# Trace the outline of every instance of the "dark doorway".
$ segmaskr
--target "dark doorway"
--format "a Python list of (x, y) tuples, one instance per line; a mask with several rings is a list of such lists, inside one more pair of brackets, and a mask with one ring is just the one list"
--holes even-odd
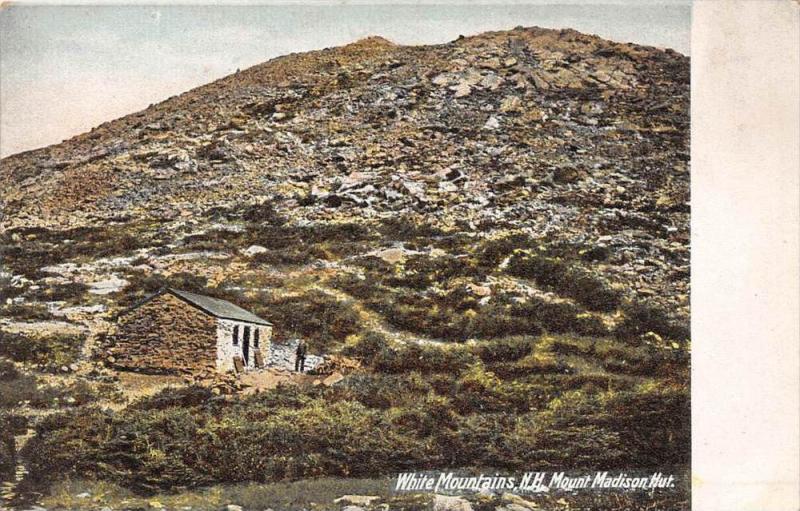
[(244, 326), (242, 348), (243, 358), (246, 366), (249, 365), (249, 359), (250, 337), (250, 326)]

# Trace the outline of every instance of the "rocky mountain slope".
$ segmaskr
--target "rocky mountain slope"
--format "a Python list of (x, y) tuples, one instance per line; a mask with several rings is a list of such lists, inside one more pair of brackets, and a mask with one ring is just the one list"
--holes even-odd
[[(375, 36), (341, 47), (277, 58), (98, 127), (61, 144), (4, 158), (0, 165), (0, 379), (8, 383), (0, 395), (0, 407), (39, 431), (23, 456), (33, 476), (79, 469), (141, 491), (266, 478), (389, 473), (410, 467), (481, 466), (648, 467), (678, 464), (688, 471), (689, 233), (689, 59), (673, 51), (612, 42), (566, 29), (516, 28), (432, 46), (400, 46)], [(320, 413), (320, 429), (331, 416), (360, 423), (339, 430), (344, 445), (359, 444), (376, 428), (393, 432), (385, 452), (424, 441), (395, 465), (359, 451), (345, 461), (321, 447), (310, 456), (279, 444), (268, 475), (261, 465), (232, 470), (203, 445), (191, 449), (210, 457), (185, 468), (181, 452), (197, 438), (188, 424), (183, 442), (162, 450), (174, 472), (142, 450), (139, 469), (90, 463), (93, 459), (118, 459), (116, 449), (136, 449), (124, 439), (157, 435), (144, 410), (201, 406), (190, 415), (205, 422), (243, 420), (250, 407), (233, 401), (230, 410), (205, 414), (206, 394), (188, 393), (126, 408), (110, 422), (87, 405), (98, 403), (115, 410), (134, 400), (115, 374), (106, 343), (116, 312), (165, 285), (226, 298), (274, 322), (277, 342), (304, 337), (315, 355), (338, 352), (360, 360), (363, 368), (324, 393), (312, 389), (296, 402), (292, 393), (263, 397), (265, 412), (246, 427), (298, 428), (300, 413)], [(485, 451), (484, 424), (508, 437), (506, 451)], [(109, 452), (58, 451), (67, 438)], [(42, 415), (67, 408), (75, 413), (69, 421), (40, 420)], [(314, 447), (315, 430), (306, 428), (279, 437), (301, 435)], [(82, 438), (97, 431), (122, 443)], [(448, 423), (428, 424), (430, 417), (448, 417)], [(536, 424), (534, 431), (514, 424)]]
[(108, 229), (136, 236), (136, 249), (147, 239), (153, 247), (175, 253), (189, 236), (227, 227), (215, 225), (223, 208), (232, 221), (251, 204), (268, 204), (292, 224), (351, 222), (368, 226), (401, 216), (419, 219), (446, 232), (460, 232), (478, 240), (512, 231), (573, 245), (599, 247), (610, 254), (601, 273), (634, 295), (659, 301), (685, 318), (688, 301), (688, 59), (672, 51), (606, 41), (571, 30), (520, 29), (489, 33), (435, 46), (398, 46), (376, 36), (343, 47), (278, 58), (170, 99), (54, 146), (9, 157), (2, 161), (2, 230), (23, 253), (47, 248), (28, 244), (30, 229)]

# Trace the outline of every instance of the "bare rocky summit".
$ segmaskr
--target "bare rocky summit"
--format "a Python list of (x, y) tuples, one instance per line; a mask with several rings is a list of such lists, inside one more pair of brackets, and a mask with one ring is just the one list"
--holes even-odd
[(181, 245), (180, 240), (212, 228), (224, 208), (234, 218), (252, 204), (268, 204), (293, 225), (350, 221), (368, 227), (401, 216), (420, 219), (445, 232), (461, 232), (477, 241), (509, 232), (610, 251), (603, 274), (641, 296), (663, 301), (674, 313), (687, 314), (689, 194), (688, 143), (689, 59), (673, 51), (607, 41), (570, 30), (519, 29), (489, 33), (435, 46), (400, 46), (374, 36), (343, 47), (277, 58), (106, 124), (58, 145), (2, 159), (2, 230), (8, 238), (39, 228), (51, 230), (112, 228), (160, 247)]

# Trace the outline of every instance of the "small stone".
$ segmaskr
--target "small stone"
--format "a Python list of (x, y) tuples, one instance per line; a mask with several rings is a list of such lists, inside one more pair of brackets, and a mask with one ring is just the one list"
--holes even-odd
[(459, 98), (468, 96), (472, 90), (471, 86), (467, 82), (463, 81), (457, 85), (450, 88), (455, 92), (454, 97)]
[(243, 254), (248, 257), (251, 257), (255, 255), (267, 252), (268, 250), (267, 248), (259, 245), (252, 245), (242, 251)]
[(508, 493), (504, 493), (501, 498), (502, 502), (508, 505), (505, 507), (510, 511), (526, 511), (535, 509), (539, 507), (537, 503), (528, 500), (518, 495)]
[(226, 511), (243, 511), (243, 510), (242, 506), (234, 504), (228, 504), (225, 508)]
[(455, 496), (435, 495), (433, 503), (433, 511), (473, 511), (472, 505), (466, 500), (460, 497)]
[(374, 253), (375, 256), (380, 258), (386, 262), (391, 264), (395, 264), (400, 262), (405, 259), (405, 251), (401, 248), (389, 248)]
[(600, 82), (605, 83), (609, 82), (611, 80), (611, 76), (607, 73), (601, 70), (595, 71), (591, 76)]
[(500, 123), (498, 119), (494, 116), (490, 116), (488, 120), (486, 122), (483, 127), (483, 129), (488, 130), (494, 130), (499, 128), (500, 127)]
[(342, 503), (347, 504), (368, 506), (374, 501), (380, 500), (380, 496), (358, 495), (345, 495), (334, 500), (334, 503)]
[(482, 286), (469, 283), (468, 286), (469, 290), (474, 294), (481, 297), (490, 296), (492, 292), (490, 286)]
[(479, 67), (486, 69), (490, 69), (495, 70), (501, 68), (501, 60), (497, 57), (494, 57), (487, 59), (480, 62)]
[(322, 384), (326, 386), (330, 386), (343, 380), (344, 376), (339, 372), (335, 372), (322, 380)]
[(517, 96), (506, 96), (501, 102), (500, 107), (500, 111), (504, 113), (513, 112), (517, 112), (521, 110), (522, 104), (521, 99)]
[(432, 83), (439, 86), (444, 86), (449, 84), (450, 83), (450, 79), (448, 75), (444, 73), (438, 75), (432, 79)]

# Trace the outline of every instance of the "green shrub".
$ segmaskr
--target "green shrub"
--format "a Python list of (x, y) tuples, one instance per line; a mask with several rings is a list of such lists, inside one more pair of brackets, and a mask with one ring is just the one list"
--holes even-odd
[(308, 225), (302, 227), (303, 238), (309, 243), (343, 242), (355, 242), (367, 240), (373, 237), (370, 230), (367, 226), (358, 223), (350, 222), (321, 222)]
[(481, 359), (485, 363), (501, 362), (502, 363), (508, 362), (509, 363), (520, 359), (531, 353), (535, 345), (535, 340), (530, 337), (512, 337), (479, 343), (471, 347), (471, 351)]
[(398, 274), (391, 274), (382, 281), (387, 285), (393, 287), (405, 287), (422, 290), (427, 289), (431, 284), (442, 283), (456, 277), (464, 277), (481, 278), (482, 274), (470, 259), (448, 255), (433, 257), (426, 255), (416, 255), (408, 258), (403, 266), (403, 272)]
[(623, 306), (624, 320), (620, 322), (615, 331), (617, 337), (624, 340), (631, 340), (651, 331), (665, 338), (677, 340), (684, 340), (689, 338), (689, 327), (671, 321), (664, 311), (653, 306), (635, 303)]
[(690, 457), (691, 432), (690, 396), (685, 379), (681, 385), (646, 384), (632, 392), (615, 393), (604, 401), (604, 415), (596, 418), (598, 425), (618, 432), (621, 438), (625, 438), (624, 447), (626, 451), (625, 459), (630, 460), (629, 466), (651, 467), (689, 464)]
[(60, 334), (43, 337), (0, 331), (0, 355), (16, 361), (43, 365), (49, 370), (54, 371), (58, 370), (63, 366), (72, 364), (78, 359), (83, 341), (83, 337), (75, 335)]
[[(0, 359), (0, 382), (8, 381), (12, 381), (19, 378), (21, 374), (12, 361)], [(2, 342), (2, 338), (0, 338), (0, 342)]]
[[(507, 438), (507, 434), (514, 426), (518, 419), (516, 414), (505, 412), (487, 413), (473, 414), (461, 417), (455, 430), (449, 441), (446, 453), (452, 466), (457, 466), (465, 460), (472, 460), (473, 465), (503, 468), (509, 467), (510, 451), (511, 446)], [(526, 458), (533, 458), (532, 453), (528, 453)]]
[(11, 278), (7, 276), (0, 276), (0, 304), (5, 304), (9, 300), (21, 295), (24, 291), (24, 287), (18, 287), (12, 286), (11, 282)]
[(528, 374), (569, 374), (575, 371), (571, 367), (551, 354), (546, 352), (539, 353), (535, 351), (534, 352), (516, 362), (505, 370), (506, 374), (518, 376)]
[(0, 310), (3, 317), (13, 318), (19, 320), (29, 320), (33, 321), (38, 320), (48, 320), (53, 319), (53, 315), (48, 310), (45, 305), (37, 303), (24, 303), (20, 304), (11, 304), (3, 306)]
[(10, 480), (13, 476), (16, 465), (16, 447), (15, 440), (16, 428), (14, 422), (15, 416), (0, 411), (0, 480)]
[(449, 399), (429, 393), (427, 394), (420, 394), (407, 406), (390, 410), (389, 421), (392, 427), (402, 433), (422, 437), (438, 436), (442, 430), (456, 428), (458, 416), (453, 409)]
[(66, 301), (74, 304), (79, 303), (88, 290), (88, 286), (82, 283), (73, 282), (66, 284), (62, 284), (50, 286), (43, 286), (38, 291), (29, 293), (32, 300), (39, 301)]
[(210, 400), (213, 395), (208, 387), (188, 386), (175, 388), (169, 387), (163, 389), (155, 395), (144, 398), (131, 404), (129, 408), (133, 410), (161, 410), (172, 407), (191, 407), (204, 404)]
[(345, 347), (342, 352), (343, 354), (357, 359), (365, 363), (371, 364), (383, 350), (388, 349), (388, 341), (381, 333), (370, 331), (363, 334), (354, 345)]
[[(566, 392), (557, 388), (560, 379), (505, 382), (475, 363), (454, 382), (449, 374), (431, 375), (430, 381), (420, 374), (386, 375), (350, 375), (342, 384), (325, 389), (284, 388), (255, 395), (224, 400), (194, 399), (193, 390), (184, 395), (174, 391), (166, 406), (134, 406), (118, 412), (84, 408), (43, 418), (37, 426), (37, 434), (23, 449), (33, 480), (45, 485), (58, 477), (89, 477), (115, 482), (143, 493), (212, 483), (259, 482), (328, 476), (372, 477), (404, 471), (468, 466), (515, 470), (530, 466), (583, 469), (627, 469), (687, 465), (689, 452), (689, 407), (687, 386), (647, 384), (625, 390), (603, 391), (590, 395), (581, 390)], [(188, 408), (181, 406), (188, 395)]]
[(181, 241), (182, 245), (188, 250), (195, 251), (213, 251), (220, 252), (228, 250), (233, 246), (242, 244), (243, 234), (237, 231), (225, 229), (213, 229), (203, 233), (195, 234), (184, 237)]
[(509, 255), (518, 249), (523, 249), (530, 248), (534, 242), (532, 238), (525, 234), (513, 234), (505, 237), (485, 240), (481, 241), (476, 251), (476, 256), (480, 265), (484, 267), (495, 268)]
[(119, 482), (137, 491), (146, 492), (183, 486), (196, 486), (213, 481), (239, 482), (306, 478), (324, 475), (353, 476), (385, 474), (410, 467), (430, 465), (425, 445), (413, 435), (405, 435), (392, 427), (385, 415), (348, 400), (330, 403), (315, 401), (300, 409), (276, 409), (259, 420), (245, 420), (238, 406), (214, 415), (182, 408), (126, 412), (119, 417), (90, 409), (67, 415), (49, 417), (38, 426), (39, 433), (25, 448), (33, 479), (44, 480), (55, 471), (63, 476), (95, 477)]
[(510, 258), (507, 270), (509, 274), (522, 278), (534, 280), (538, 285), (573, 299), (590, 310), (607, 312), (616, 310), (621, 300), (621, 294), (587, 271), (568, 263), (561, 259), (548, 257), (538, 254), (530, 254), (522, 252), (517, 252)]
[[(85, 227), (66, 230), (52, 230), (41, 228), (6, 231), (0, 238), (0, 257), (13, 273), (24, 275), (32, 280), (37, 280), (47, 275), (40, 269), (59, 264), (80, 257), (95, 258), (121, 254), (150, 246), (157, 243), (137, 233), (138, 224), (120, 224), (111, 226)], [(15, 233), (20, 234), (22, 239), (17, 241), (12, 238)]]
[(369, 279), (360, 277), (350, 273), (340, 273), (328, 279), (328, 285), (335, 289), (341, 290), (358, 299), (367, 300), (371, 298), (377, 294), (377, 290), (375, 284)]
[(272, 203), (263, 202), (265, 203), (253, 204), (246, 207), (242, 212), (242, 217), (245, 221), (253, 223), (261, 224), (282, 225), (286, 223), (287, 219), (276, 211)]
[(519, 318), (529, 318), (528, 321), (533, 321), (547, 331), (553, 333), (562, 333), (576, 331), (578, 324), (578, 315), (582, 313), (577, 307), (570, 303), (566, 302), (552, 302), (537, 298), (530, 298), (523, 302), (514, 304), (510, 308), (510, 314)]
[(377, 372), (393, 373), (416, 372), (427, 373), (446, 372), (452, 374), (458, 374), (466, 369), (476, 361), (475, 356), (470, 353), (468, 349), (458, 346), (441, 346), (412, 343), (394, 348), (389, 347), (382, 350), (373, 362), (373, 367)]
[(428, 222), (425, 219), (422, 215), (403, 215), (399, 216), (394, 216), (381, 220), (378, 230), (385, 239), (396, 241), (407, 241), (417, 239), (429, 239), (444, 235), (444, 231)]
[(278, 338), (301, 337), (308, 339), (310, 349), (320, 351), (328, 351), (334, 344), (343, 342), (348, 336), (357, 333), (361, 328), (360, 316), (353, 308), (352, 304), (341, 300), (330, 294), (315, 289), (299, 295), (278, 297), (269, 295), (259, 306), (265, 310), (273, 322), (281, 327), (276, 333)]
[(349, 375), (339, 384), (329, 389), (326, 394), (327, 399), (335, 401), (349, 400), (358, 402), (368, 407), (385, 409), (392, 407), (399, 407), (417, 402), (421, 396), (426, 395), (433, 390), (431, 386), (418, 371), (400, 374), (358, 373)]
[[(72, 406), (78, 406), (95, 401), (95, 395), (90, 385), (82, 381), (67, 386), (59, 385), (41, 385), (34, 376), (17, 372), (13, 373), (6, 371), (6, 380), (2, 381), (2, 392), (0, 392), (0, 409), (7, 409), (17, 407), (20, 403), (27, 402), (30, 407), (37, 408), (48, 408), (66, 403)], [(64, 401), (71, 397), (71, 401)]]
[(455, 408), (460, 414), (483, 413), (522, 413), (542, 407), (552, 398), (553, 392), (544, 386), (516, 380), (504, 381), (496, 374), (480, 365), (474, 365), (459, 378), (453, 390), (452, 398)]

